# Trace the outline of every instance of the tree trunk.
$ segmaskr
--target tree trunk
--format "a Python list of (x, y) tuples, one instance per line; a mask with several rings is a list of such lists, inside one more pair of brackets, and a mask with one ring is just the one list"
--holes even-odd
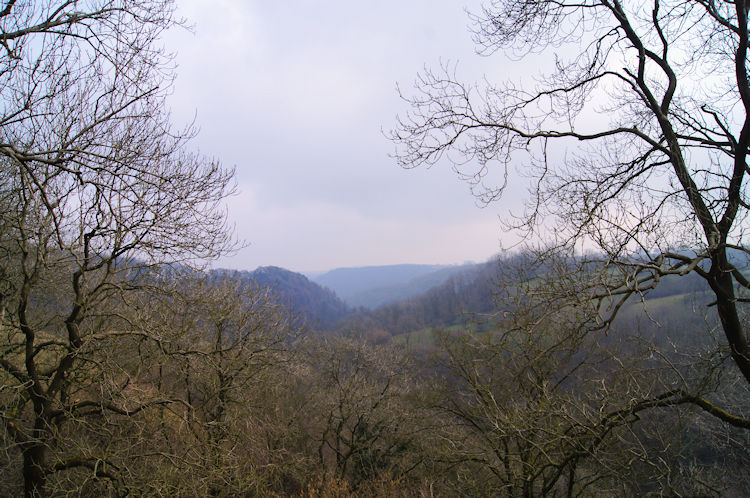
[(730, 347), (732, 356), (745, 379), (750, 383), (750, 348), (739, 315), (736, 304), (736, 298), (734, 288), (734, 281), (730, 272), (726, 252), (723, 250), (713, 256), (709, 283), (716, 297), (717, 312)]
[(44, 495), (44, 489), (46, 481), (46, 474), (44, 468), (46, 457), (46, 449), (45, 444), (35, 441), (22, 448), (23, 463), (24, 494), (25, 498), (36, 498)]

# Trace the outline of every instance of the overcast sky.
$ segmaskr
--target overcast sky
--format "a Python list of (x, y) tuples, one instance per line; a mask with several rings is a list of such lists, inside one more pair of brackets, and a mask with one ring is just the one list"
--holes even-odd
[(479, 0), (389, 0), (362, 2), (338, 0), (213, 0), (178, 0), (179, 12), (194, 24), (194, 33), (174, 32), (165, 41), (177, 53), (178, 75), (171, 103), (174, 122), (180, 124), (195, 118), (201, 131), (195, 143), (203, 154), (219, 159), (225, 166), (236, 167), (239, 193), (229, 201), (230, 219), (248, 245), (232, 257), (219, 261), (217, 266), (251, 270), (258, 266), (277, 265), (296, 271), (326, 270), (337, 267), (409, 263), (456, 263), (485, 260), (511, 241), (503, 240), (498, 217), (508, 209), (502, 202), (481, 209), (466, 186), (446, 166), (404, 171), (389, 156), (394, 147), (381, 133), (394, 125), (396, 115), (406, 111), (396, 92), (396, 83), (408, 90), (420, 69), (447, 61), (458, 62), (458, 73), (469, 78), (503, 75), (507, 69), (504, 59), (475, 56), (464, 8), (477, 9)]

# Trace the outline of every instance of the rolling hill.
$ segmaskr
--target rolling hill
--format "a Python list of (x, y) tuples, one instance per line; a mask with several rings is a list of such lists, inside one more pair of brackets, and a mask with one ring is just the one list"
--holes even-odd
[(350, 306), (374, 309), (386, 304), (409, 298), (420, 294), (444, 282), (452, 275), (472, 265), (457, 266), (453, 265), (434, 265), (402, 264), (400, 265), (374, 266), (335, 269), (313, 278), (316, 283), (331, 289)]
[(315, 329), (328, 330), (339, 320), (349, 312), (349, 308), (334, 292), (311, 281), (304, 275), (274, 266), (257, 267), (253, 272), (244, 271), (217, 270), (217, 271), (243, 279), (264, 287), (270, 287), (277, 295), (282, 304), (287, 305), (296, 313), (303, 315), (308, 325)]

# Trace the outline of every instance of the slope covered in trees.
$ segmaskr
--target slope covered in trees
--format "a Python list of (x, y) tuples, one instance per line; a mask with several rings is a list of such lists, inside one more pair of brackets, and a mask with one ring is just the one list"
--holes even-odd
[(217, 270), (217, 273), (228, 275), (271, 290), (275, 295), (279, 303), (289, 307), (291, 311), (300, 315), (310, 328), (326, 330), (332, 328), (333, 324), (348, 313), (349, 309), (345, 303), (340, 300), (334, 292), (311, 281), (304, 275), (277, 267), (270, 266), (266, 267), (260, 267), (251, 272), (245, 271), (237, 271)]
[(375, 285), (351, 295), (347, 298), (347, 302), (354, 307), (363, 307), (369, 309), (375, 309), (385, 305), (415, 297), (435, 287), (473, 265), (467, 264), (460, 266), (435, 267), (435, 269), (426, 273), (418, 275), (405, 281), (388, 285)]
[(498, 275), (498, 261), (494, 259), (486, 263), (465, 267), (454, 271), (442, 282), (415, 296), (385, 305), (373, 310), (361, 310), (344, 319), (337, 327), (342, 330), (357, 331), (365, 334), (372, 330), (382, 330), (392, 335), (402, 334), (429, 327), (446, 327), (463, 324), (471, 319), (471, 314), (487, 314), (493, 311), (493, 287)]
[(347, 268), (338, 268), (327, 272), (314, 278), (314, 281), (333, 290), (350, 306), (373, 309), (385, 304), (417, 295), (444, 281), (453, 273), (461, 268), (457, 266), (425, 265), (412, 264), (376, 266)]

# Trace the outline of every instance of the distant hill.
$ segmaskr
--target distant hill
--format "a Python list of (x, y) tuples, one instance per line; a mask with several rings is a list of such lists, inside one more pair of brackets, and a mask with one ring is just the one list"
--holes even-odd
[[(512, 255), (504, 258), (494, 258), (483, 264), (469, 265), (453, 272), (441, 283), (416, 296), (387, 304), (373, 310), (362, 310), (344, 317), (336, 327), (341, 333), (362, 333), (368, 340), (385, 341), (392, 337), (404, 334), (423, 334), (435, 329), (446, 329), (463, 326), (472, 321), (480, 330), (490, 323), (502, 304), (496, 301), (502, 266), (523, 264), (522, 257)], [(714, 322), (712, 310), (704, 302), (708, 288), (706, 283), (697, 273), (684, 276), (670, 276), (662, 277), (660, 284), (645, 295), (646, 308), (650, 310), (650, 315), (644, 315), (641, 296), (634, 296), (619, 314), (616, 325), (631, 333), (637, 331), (651, 337), (671, 337), (695, 336), (689, 343), (698, 343), (704, 336), (694, 332), (706, 328), (708, 323)]]
[(263, 287), (269, 287), (277, 293), (282, 303), (291, 307), (294, 312), (302, 314), (311, 327), (325, 330), (329, 328), (349, 312), (349, 308), (334, 292), (311, 281), (303, 275), (278, 267), (269, 266), (256, 268), (253, 272), (245, 271), (217, 270), (222, 273), (251, 281)]
[(375, 309), (385, 305), (413, 297), (425, 292), (432, 288), (437, 286), (448, 280), (452, 276), (467, 270), (476, 265), (465, 265), (459, 266), (441, 267), (428, 273), (420, 275), (405, 282), (385, 286), (370, 288), (347, 297), (346, 302), (351, 306)]
[(402, 264), (398, 265), (375, 266), (348, 268), (339, 268), (318, 276), (313, 279), (317, 283), (333, 290), (350, 306), (374, 309), (382, 305), (415, 296), (445, 281), (453, 274), (463, 268), (459, 266), (434, 265)]
[(493, 296), (498, 273), (499, 264), (497, 259), (493, 259), (486, 263), (454, 267), (454, 271), (445, 275), (441, 282), (418, 295), (382, 306), (374, 310), (364, 310), (346, 317), (339, 323), (338, 328), (342, 331), (365, 333), (375, 330), (382, 330), (394, 336), (430, 327), (448, 327), (464, 323), (468, 318), (468, 314), (480, 314), (492, 312), (496, 309)]

